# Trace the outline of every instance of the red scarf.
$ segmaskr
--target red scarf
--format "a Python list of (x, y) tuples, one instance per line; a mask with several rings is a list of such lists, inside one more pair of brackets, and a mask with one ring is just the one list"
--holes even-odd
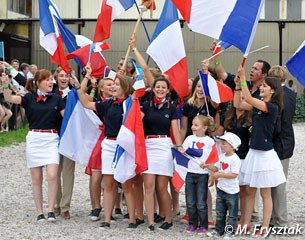
[(125, 99), (123, 98), (118, 98), (111, 104), (118, 105), (122, 105)]

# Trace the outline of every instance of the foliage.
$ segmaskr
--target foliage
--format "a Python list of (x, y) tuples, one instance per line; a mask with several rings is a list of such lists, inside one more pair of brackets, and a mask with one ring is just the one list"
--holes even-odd
[(12, 130), (7, 132), (0, 133), (0, 147), (8, 146), (12, 144), (20, 143), (25, 141), (26, 136), (28, 132), (28, 126), (24, 127), (22, 127), (16, 130)]
[(297, 96), (296, 109), (294, 118), (294, 122), (305, 122), (305, 94), (301, 94), (303, 95)]

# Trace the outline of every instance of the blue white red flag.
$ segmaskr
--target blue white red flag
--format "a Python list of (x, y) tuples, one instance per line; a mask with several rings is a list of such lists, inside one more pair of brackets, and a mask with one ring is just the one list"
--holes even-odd
[(110, 37), (111, 27), (112, 21), (124, 12), (131, 8), (135, 2), (134, 0), (101, 0), (101, 5), (99, 14), (97, 20), (95, 32), (94, 37), (94, 42), (100, 42)]
[(188, 24), (189, 28), (193, 31), (199, 33), (212, 37), (212, 38), (221, 40), (231, 44), (238, 48), (247, 56), (250, 50), (253, 39), (259, 18), (260, 12), (265, 0), (219, 0), (215, 1), (207, 0), (172, 0)]
[(304, 86), (305, 86), (305, 41), (304, 41), (297, 50), (291, 58), (287, 61), (286, 66), (291, 74)]
[[(146, 52), (151, 56), (162, 72), (168, 75), (168, 78), (172, 86), (181, 98), (188, 95), (188, 72), (187, 61), (181, 29), (177, 9), (170, 0), (166, 0), (163, 9), (162, 13), (157, 25), (149, 46)], [(169, 41), (170, 38), (174, 41)]]
[(214, 52), (213, 50), (212, 56), (216, 55), (217, 54), (221, 51), (222, 48), (225, 49), (229, 48), (233, 45), (228, 43), (227, 43), (223, 41), (219, 41), (215, 47)]
[(110, 49), (110, 45), (106, 43), (92, 43), (80, 48), (73, 52), (67, 55), (67, 59), (77, 58), (78, 57), (83, 67), (84, 66), (88, 63), (89, 59), (89, 53), (90, 55), (90, 62), (92, 70), (92, 76), (98, 78), (102, 78), (104, 75), (104, 69), (107, 65), (106, 60), (101, 52)]
[(89, 159), (93, 149), (95, 145), (101, 134), (100, 126), (102, 125), (102, 122), (94, 112), (94, 111), (84, 108), (79, 101), (76, 89), (73, 88), (68, 95), (64, 116), (60, 133), (61, 137), (59, 147), (59, 153), (78, 163), (82, 165), (87, 165)]
[(144, 80), (143, 78), (144, 74), (143, 70), (139, 65), (134, 62), (134, 64), (136, 72), (137, 78), (133, 86), (134, 90), (135, 88), (136, 96), (139, 98), (145, 95), (145, 89), (146, 91)]
[(202, 73), (204, 72), (200, 71), (198, 73), (201, 80), (202, 85), (205, 96), (210, 97), (213, 101), (217, 103), (221, 103), (233, 101), (234, 96), (231, 88), (226, 85), (223, 83), (214, 79), (210, 74)]
[(113, 70), (112, 69), (110, 66), (106, 66), (104, 70), (104, 78), (109, 78), (113, 80), (115, 80), (116, 76), (116, 72)]
[(115, 170), (114, 177), (118, 182), (123, 183), (130, 179), (136, 175), (142, 173), (148, 169), (147, 157), (145, 140), (139, 100), (138, 99), (132, 100), (130, 96), (124, 101), (123, 105), (125, 104), (123, 123), (119, 132), (117, 139), (118, 146), (115, 154), (114, 163)]

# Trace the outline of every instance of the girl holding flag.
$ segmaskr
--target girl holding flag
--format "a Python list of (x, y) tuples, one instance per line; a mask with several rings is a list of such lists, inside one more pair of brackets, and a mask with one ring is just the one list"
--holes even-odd
[(280, 160), (273, 147), (273, 134), (279, 112), (283, 107), (283, 92), (281, 84), (277, 78), (269, 77), (265, 78), (260, 88), (260, 96), (263, 100), (252, 97), (250, 92), (247, 86), (244, 68), (240, 65), (235, 82), (237, 88), (234, 95), (234, 107), (241, 108), (247, 110), (253, 110), (252, 119), (252, 131), (250, 143), (250, 149), (245, 159), (240, 171), (240, 182), (247, 186), (247, 191), (244, 222), (240, 224), (249, 225), (251, 219), (251, 215), (253, 211), (255, 196), (257, 188), (260, 188), (260, 192), (263, 200), (263, 217), (262, 228), (255, 234), (263, 235), (268, 231), (272, 210), (271, 187), (275, 187), (285, 182), (286, 180)]
[[(117, 192), (117, 183), (114, 178), (114, 169), (112, 165), (117, 145), (116, 139), (122, 124), (123, 118), (123, 102), (133, 91), (131, 78), (118, 74), (114, 82), (113, 93), (113, 98), (109, 99), (105, 101), (91, 102), (85, 94), (86, 89), (80, 88), (78, 90), (79, 97), (83, 107), (96, 111), (99, 117), (104, 120), (105, 128), (105, 137), (102, 143), (102, 173), (104, 177), (105, 183), (103, 201), (104, 199), (104, 221), (101, 223), (100, 228), (110, 228), (111, 215), (113, 210)], [(128, 180), (123, 185), (123, 190), (125, 194), (126, 201), (129, 214), (129, 222), (128, 229), (133, 229), (137, 227), (135, 219), (135, 210), (134, 197), (132, 193), (132, 180)], [(88, 80), (90, 79), (92, 70), (89, 61), (86, 66), (86, 75), (83, 81), (83, 85), (87, 85)]]

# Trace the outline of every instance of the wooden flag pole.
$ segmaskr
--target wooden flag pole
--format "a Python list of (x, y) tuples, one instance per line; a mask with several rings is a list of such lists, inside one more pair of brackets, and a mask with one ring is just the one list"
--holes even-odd
[[(142, 16), (144, 12), (144, 11), (148, 10), (144, 7), (143, 8), (142, 7), (138, 18), (133, 31), (132, 35), (136, 34), (137, 30), (138, 30), (139, 24), (141, 20)], [(129, 45), (125, 56), (125, 57), (122, 68), (121, 69), (125, 70), (127, 62), (127, 60), (131, 50), (131, 48)]]

